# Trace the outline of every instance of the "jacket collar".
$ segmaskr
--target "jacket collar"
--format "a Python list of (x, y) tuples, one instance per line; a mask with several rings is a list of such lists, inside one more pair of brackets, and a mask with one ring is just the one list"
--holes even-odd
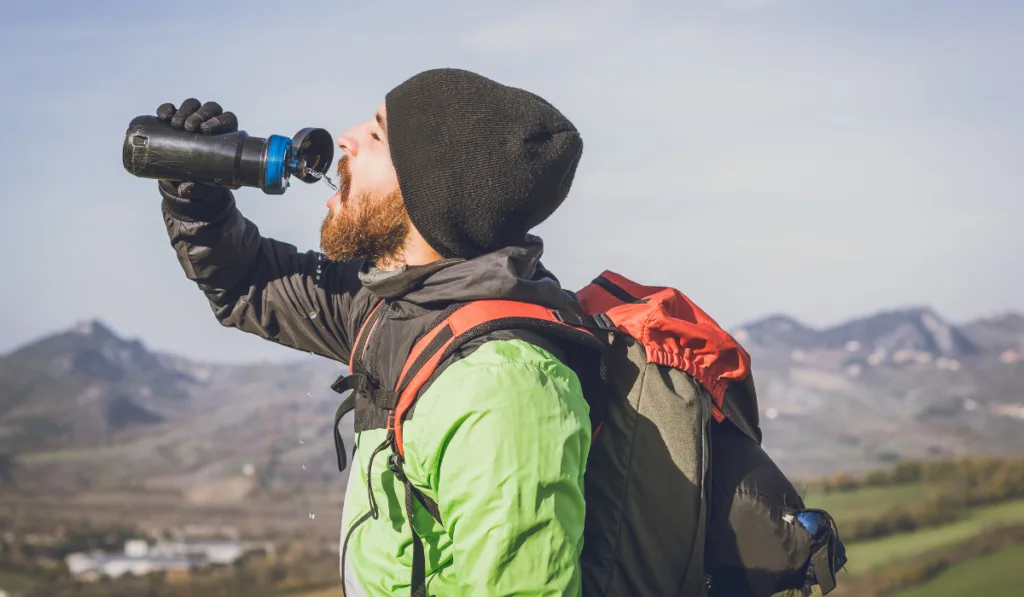
[(387, 300), (399, 299), (429, 308), (463, 301), (497, 299), (514, 300), (544, 305), (552, 308), (578, 311), (578, 305), (573, 294), (562, 289), (557, 278), (542, 265), (540, 260), (543, 253), (543, 240), (530, 234), (523, 245), (506, 247), (472, 259), (447, 259), (420, 266), (407, 267), (394, 272), (382, 272), (367, 264), (362, 265), (360, 278), (365, 288), (379, 298)]

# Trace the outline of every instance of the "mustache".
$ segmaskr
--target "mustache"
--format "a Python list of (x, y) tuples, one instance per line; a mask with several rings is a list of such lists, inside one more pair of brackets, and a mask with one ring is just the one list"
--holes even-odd
[(339, 186), (346, 187), (350, 186), (351, 180), (350, 156), (346, 152), (338, 161), (336, 169), (339, 182)]

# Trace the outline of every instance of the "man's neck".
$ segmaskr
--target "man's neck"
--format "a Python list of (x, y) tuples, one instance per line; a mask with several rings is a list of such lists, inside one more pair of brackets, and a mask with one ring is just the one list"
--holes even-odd
[(404, 257), (389, 257), (385, 258), (379, 259), (373, 263), (373, 267), (378, 270), (385, 272), (393, 272), (401, 270), (408, 265)]
[(380, 260), (375, 264), (378, 269), (385, 271), (396, 271), (406, 267), (425, 265), (443, 260), (442, 256), (433, 249), (415, 230), (407, 239), (402, 249), (394, 256), (387, 257)]

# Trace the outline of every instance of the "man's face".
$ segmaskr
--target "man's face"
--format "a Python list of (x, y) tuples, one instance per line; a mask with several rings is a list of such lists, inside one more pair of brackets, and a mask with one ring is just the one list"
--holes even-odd
[(337, 143), (344, 153), (338, 164), (339, 191), (327, 201), (329, 211), (321, 227), (321, 246), (326, 257), (333, 261), (350, 261), (360, 258), (365, 258), (380, 267), (395, 259), (402, 250), (409, 232), (409, 222), (400, 191), (387, 140), (386, 105), (382, 103), (373, 118), (346, 131), (338, 137)]

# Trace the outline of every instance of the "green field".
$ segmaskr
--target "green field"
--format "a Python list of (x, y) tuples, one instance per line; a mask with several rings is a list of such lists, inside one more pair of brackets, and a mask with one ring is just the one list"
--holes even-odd
[[(988, 528), (1005, 525), (1024, 523), (1024, 499), (996, 505), (972, 509), (964, 519), (948, 525), (900, 534), (876, 540), (856, 543), (848, 546), (849, 562), (847, 571), (850, 575), (855, 576), (873, 571), (892, 563), (935, 549), (949, 546), (981, 534)], [(843, 532), (840, 525), (840, 537)]]
[(975, 558), (949, 568), (927, 582), (896, 594), (896, 597), (956, 597), (977, 595), (987, 597), (1014, 597), (1024, 594), (1024, 545), (1016, 545), (985, 556)]
[(807, 507), (824, 509), (830, 513), (841, 526), (846, 521), (875, 517), (885, 511), (898, 506), (910, 506), (927, 498), (937, 490), (933, 485), (925, 483), (912, 484), (883, 487), (873, 487), (842, 492), (811, 494), (803, 497)]

